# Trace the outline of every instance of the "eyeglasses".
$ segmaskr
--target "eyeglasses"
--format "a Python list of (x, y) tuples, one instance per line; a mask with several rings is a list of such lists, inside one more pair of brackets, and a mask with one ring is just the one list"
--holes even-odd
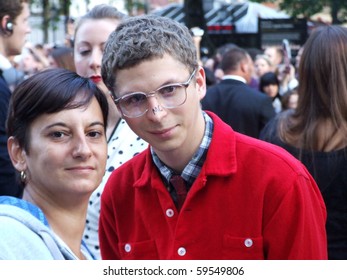
[(145, 114), (148, 110), (148, 98), (155, 96), (162, 107), (167, 109), (174, 108), (178, 107), (184, 104), (187, 98), (187, 94), (186, 89), (188, 88), (191, 81), (196, 72), (196, 68), (192, 73), (187, 81), (183, 83), (177, 83), (165, 85), (153, 91), (148, 93), (140, 92), (135, 92), (127, 94), (121, 97), (114, 100), (115, 103), (118, 107), (123, 115), (130, 118), (134, 118), (139, 117)]

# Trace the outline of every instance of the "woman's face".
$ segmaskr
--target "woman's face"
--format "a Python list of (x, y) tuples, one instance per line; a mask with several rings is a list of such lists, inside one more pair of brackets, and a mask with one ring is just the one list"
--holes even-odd
[(26, 73), (30, 74), (34, 73), (38, 70), (39, 66), (34, 57), (28, 50), (27, 52), (23, 52), (21, 61), (20, 61), (19, 65), (19, 69)]
[(268, 85), (263, 87), (263, 92), (267, 94), (268, 96), (273, 98), (274, 97), (278, 94), (279, 90), (279, 89), (278, 85), (274, 84), (270, 84)]
[(260, 77), (264, 74), (268, 72), (272, 71), (272, 69), (268, 62), (265, 59), (261, 58), (257, 58), (254, 64), (255, 70), (255, 72), (258, 77)]
[(105, 44), (109, 36), (119, 23), (119, 21), (114, 19), (101, 19), (95, 20), (90, 19), (83, 22), (79, 27), (75, 35), (74, 54), (74, 60), (76, 68), (76, 71), (80, 76), (89, 78), (101, 88), (104, 92), (108, 91), (101, 78), (101, 63)]
[(297, 108), (298, 98), (299, 97), (297, 93), (294, 93), (290, 95), (288, 102), (288, 108), (295, 109)]
[(83, 108), (70, 109), (50, 114), (43, 114), (33, 121), (29, 128), (30, 134), (29, 152), (20, 149), (20, 153), (22, 158), (21, 169), (24, 170), (27, 176), (26, 189), (31, 189), (32, 193), (36, 193), (38, 197), (51, 201), (57, 201), (64, 196), (67, 199), (80, 199), (83, 195), (88, 197), (98, 186), (104, 174), (107, 154), (107, 147), (104, 129), (104, 121), (100, 106), (95, 97), (94, 97), (89, 105)]

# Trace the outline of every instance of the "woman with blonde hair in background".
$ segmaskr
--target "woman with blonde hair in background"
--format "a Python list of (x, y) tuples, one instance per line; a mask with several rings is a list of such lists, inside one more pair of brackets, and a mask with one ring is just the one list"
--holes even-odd
[(254, 70), (256, 75), (258, 79), (266, 73), (268, 72), (272, 72), (273, 67), (269, 57), (267, 55), (263, 54), (257, 54), (254, 61)]

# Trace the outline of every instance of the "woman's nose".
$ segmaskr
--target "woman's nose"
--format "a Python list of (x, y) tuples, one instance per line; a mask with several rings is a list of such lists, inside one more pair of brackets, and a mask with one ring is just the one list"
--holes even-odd
[(94, 50), (95, 51), (92, 51), (90, 58), (90, 66), (94, 69), (100, 68), (101, 66), (102, 56), (98, 51)]
[(92, 152), (90, 148), (89, 144), (86, 138), (86, 136), (82, 135), (84, 136), (77, 137), (73, 142), (73, 150), (72, 154), (74, 158), (81, 158), (85, 159), (91, 156)]

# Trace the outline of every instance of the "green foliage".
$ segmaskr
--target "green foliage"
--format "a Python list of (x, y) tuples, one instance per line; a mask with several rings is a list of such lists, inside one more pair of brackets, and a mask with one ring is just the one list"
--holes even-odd
[(312, 15), (322, 11), (324, 6), (322, 2), (326, 2), (324, 1), (310, 0), (303, 0), (305, 1), (299, 0), (285, 0), (280, 4), (280, 8), (283, 10), (287, 11), (289, 13), (294, 17), (296, 17), (302, 15), (305, 17), (309, 17)]
[[(330, 1), (320, 0), (282, 0), (279, 5), (280, 9), (285, 11), (289, 14), (294, 17), (301, 16), (308, 17), (314, 14), (319, 12), (323, 9), (325, 2), (329, 2)], [(263, 0), (261, 0), (252, 0), (255, 2), (279, 2), (275, 0), (261, 1)]]
[(35, 5), (42, 8), (42, 28), (44, 35), (43, 41), (46, 43), (48, 40), (48, 29), (52, 29), (54, 31), (58, 29), (57, 24), (60, 20), (60, 16), (64, 16), (66, 18), (70, 17), (69, 16), (69, 11), (71, 3), (71, 0), (61, 0), (57, 1), (49, 0), (32, 0), (30, 1), (31, 5)]
[[(347, 1), (333, 0), (281, 0), (279, 5), (280, 9), (286, 11), (290, 15), (294, 17), (302, 16), (308, 18), (313, 15), (322, 11), (324, 7), (330, 7), (332, 16), (334, 23), (341, 22), (346, 22), (347, 18)], [(252, 0), (252, 1), (261, 3), (266, 2), (279, 2), (276, 0), (266, 0), (268, 1), (260, 0)]]
[(142, 10), (144, 11), (145, 9), (145, 5), (144, 1), (140, 1), (126, 0), (125, 5), (126, 10), (128, 11), (129, 15), (136, 14), (137, 11)]

